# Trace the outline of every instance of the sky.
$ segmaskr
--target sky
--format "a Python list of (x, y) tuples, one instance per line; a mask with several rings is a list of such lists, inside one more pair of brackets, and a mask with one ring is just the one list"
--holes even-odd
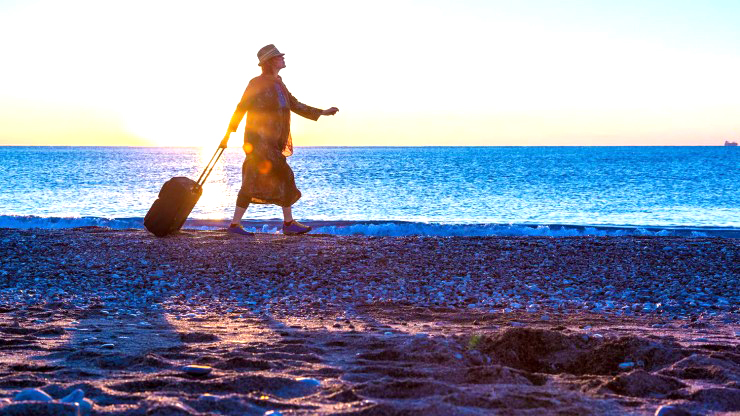
[[(315, 122), (293, 116), (292, 133), (296, 146), (393, 146), (482, 145), (486, 146), (599, 145), (717, 145), (740, 136), (740, 0), (608, 0), (371, 1), (212, 1), (0, 0), (0, 145), (216, 146), (226, 131), (231, 116), (249, 80), (260, 73), (255, 52), (271, 42), (285, 55), (287, 67), (279, 73), (294, 96), (304, 103), (319, 108), (339, 107), (339, 114)], [(241, 147), (244, 122), (231, 138), (230, 146)]]

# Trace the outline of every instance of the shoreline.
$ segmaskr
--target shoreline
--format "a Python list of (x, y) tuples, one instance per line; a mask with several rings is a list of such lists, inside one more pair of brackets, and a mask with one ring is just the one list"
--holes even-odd
[[(740, 238), (740, 227), (727, 226), (685, 225), (625, 225), (603, 224), (535, 223), (452, 222), (436, 221), (384, 220), (305, 220), (304, 223), (314, 228), (313, 235), (322, 234), (343, 236), (408, 237), (536, 237), (651, 237), (714, 238)], [(79, 217), (43, 217), (31, 215), (0, 215), (0, 229), (39, 230), (70, 230), (93, 227), (122, 231), (144, 230), (143, 217), (130, 217), (112, 218), (91, 216)], [(228, 227), (231, 219), (205, 219), (189, 218), (183, 226), (183, 231), (219, 231)], [(243, 220), (242, 225), (251, 231), (267, 234), (278, 234), (283, 220), (275, 218)]]
[[(83, 228), (59, 230), (0, 229), (0, 255), (4, 259), (0, 272), (0, 398), (10, 398), (22, 388), (38, 387), (58, 399), (80, 387), (95, 404), (94, 414), (130, 415), (158, 411), (180, 414), (262, 414), (272, 409), (287, 414), (479, 414), (523, 412), (593, 414), (652, 414), (660, 406), (670, 405), (692, 413), (719, 414), (740, 410), (740, 292), (740, 240), (693, 237), (383, 237), (314, 235), (295, 237), (265, 234), (245, 238), (216, 231), (187, 231), (161, 240), (143, 231)], [(184, 374), (181, 367), (192, 363), (213, 367), (211, 374), (201, 378)]]

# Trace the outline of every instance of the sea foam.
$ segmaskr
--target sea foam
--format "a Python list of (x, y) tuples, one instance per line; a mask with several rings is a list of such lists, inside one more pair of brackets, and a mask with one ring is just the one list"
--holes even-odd
[[(508, 236), (569, 237), (586, 236), (663, 236), (740, 238), (740, 228), (620, 226), (596, 225), (530, 224), (457, 224), (393, 221), (309, 221), (301, 221), (314, 228), (313, 234), (380, 236), (400, 237), (407, 236), (467, 237)], [(0, 216), (0, 228), (29, 229), (65, 229), (85, 227), (103, 227), (116, 230), (129, 229), (143, 229), (143, 218), (61, 217), (11, 216)], [(244, 228), (252, 232), (267, 233), (279, 233), (281, 229), (280, 219), (242, 221)], [(229, 220), (189, 219), (182, 228), (194, 230), (220, 230), (228, 226)]]

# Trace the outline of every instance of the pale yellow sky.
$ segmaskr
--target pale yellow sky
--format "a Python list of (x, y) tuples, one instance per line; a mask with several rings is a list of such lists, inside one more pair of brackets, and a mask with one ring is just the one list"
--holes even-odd
[[(293, 129), (295, 145), (712, 145), (740, 137), (740, 28), (740, 5), (733, 1), (710, 1), (681, 4), (667, 1), (438, 1), (312, 2), (192, 1), (0, 0), (0, 55), (0, 145), (178, 145), (215, 146), (225, 132), (230, 116), (248, 80), (259, 73), (255, 51), (271, 42), (286, 54), (287, 68), (280, 73), (293, 94), (304, 103), (323, 108), (339, 106), (340, 114), (313, 122), (294, 117)], [(240, 146), (241, 128), (229, 144)]]

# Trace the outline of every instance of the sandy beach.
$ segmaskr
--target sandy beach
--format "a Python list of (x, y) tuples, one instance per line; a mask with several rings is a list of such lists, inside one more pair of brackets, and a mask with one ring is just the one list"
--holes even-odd
[[(0, 414), (75, 414), (80, 406), (57, 402), (79, 388), (93, 406), (92, 414), (119, 415), (263, 414), (426, 415), (541, 414), (647, 415), (726, 414), (740, 411), (740, 239), (652, 237), (406, 237), (402, 238), (316, 235), (293, 237), (265, 234), (245, 238), (218, 231), (187, 231), (161, 240), (141, 230), (113, 231), (102, 227), (59, 230), (0, 229)], [(56, 400), (51, 402), (13, 401), (19, 391), (38, 388)]]

